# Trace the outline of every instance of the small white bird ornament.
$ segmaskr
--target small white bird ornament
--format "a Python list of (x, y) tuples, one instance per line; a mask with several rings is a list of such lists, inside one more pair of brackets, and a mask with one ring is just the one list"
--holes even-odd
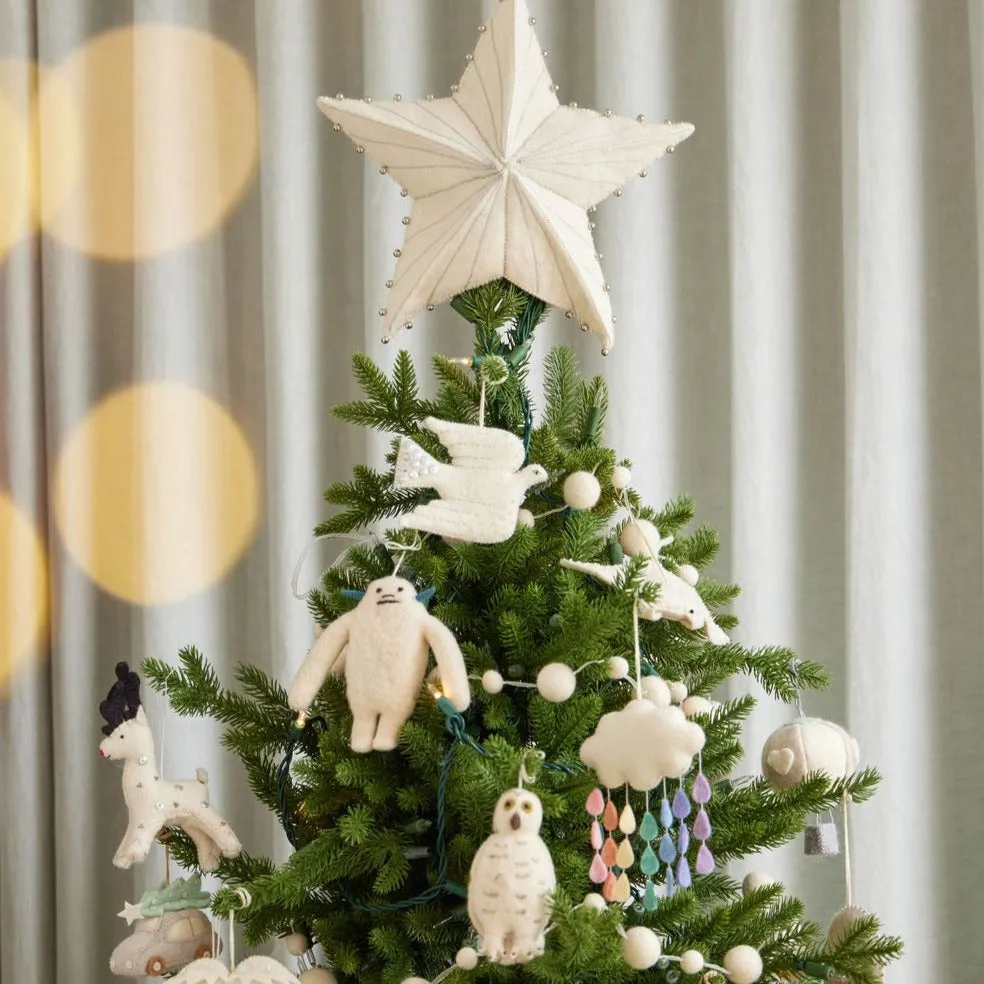
[(468, 889), (468, 910), (472, 925), (481, 938), (479, 950), (490, 962), (505, 965), (524, 964), (544, 952), (544, 933), (550, 916), (549, 897), (556, 887), (556, 876), (551, 856), (539, 833), (543, 814), (540, 799), (530, 790), (515, 788), (505, 792), (498, 801), (493, 816), (493, 832), (479, 847), (471, 867)]
[(516, 530), (520, 507), (529, 489), (548, 480), (546, 469), (536, 463), (521, 468), (525, 457), (524, 443), (517, 435), (502, 429), (450, 422), (428, 416), (420, 425), (435, 434), (451, 454), (451, 464), (440, 463), (410, 438), (401, 439), (396, 465), (394, 484), (399, 489), (433, 488), (441, 498), (418, 506), (402, 518), (404, 527), (474, 543), (491, 544), (507, 540)]
[(288, 691), (288, 701), (293, 710), (304, 713), (311, 706), (329, 672), (345, 676), (347, 700), (353, 716), (350, 746), (356, 752), (392, 750), (397, 746), (400, 729), (412, 714), (426, 674), (430, 651), (434, 654), (443, 693), (460, 712), (470, 705), (470, 692), (466, 665), (455, 637), (442, 622), (430, 614), (411, 583), (397, 575), (371, 581), (357, 606), (328, 625), (318, 638), (297, 673)]
[(663, 618), (679, 622), (689, 629), (702, 632), (708, 641), (716, 645), (726, 645), (730, 640), (727, 634), (719, 627), (694, 586), (699, 576), (697, 570), (689, 565), (681, 565), (677, 572), (670, 571), (660, 562), (659, 550), (672, 541), (672, 537), (662, 537), (653, 524), (645, 520), (634, 520), (625, 527), (620, 542), (627, 555), (623, 563), (606, 565), (561, 559), (561, 566), (594, 577), (608, 585), (614, 585), (619, 575), (626, 569), (632, 556), (642, 556), (647, 558), (643, 573), (644, 580), (658, 586), (659, 592), (655, 602), (640, 601), (638, 607), (640, 617), (653, 621)]

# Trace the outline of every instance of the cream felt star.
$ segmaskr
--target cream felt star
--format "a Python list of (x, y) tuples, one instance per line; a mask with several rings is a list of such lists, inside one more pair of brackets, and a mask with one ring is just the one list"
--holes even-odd
[(691, 123), (650, 124), (559, 104), (524, 0), (502, 0), (486, 28), (451, 99), (368, 101), (322, 97), (317, 106), (365, 152), (413, 196), (413, 206), (383, 317), (388, 340), (421, 308), (442, 302), (465, 290), (502, 277), (569, 314), (600, 337), (604, 352), (613, 344), (613, 319), (609, 297), (594, 245), (587, 211), (694, 132)]
[(125, 919), (128, 925), (132, 925), (132, 923), (142, 918), (142, 912), (140, 903), (133, 903), (125, 902), (124, 909), (116, 915), (120, 918)]

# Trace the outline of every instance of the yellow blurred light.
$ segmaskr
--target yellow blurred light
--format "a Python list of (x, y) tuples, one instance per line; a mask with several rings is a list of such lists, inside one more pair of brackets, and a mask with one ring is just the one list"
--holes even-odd
[(192, 243), (216, 228), (244, 194), (254, 173), (258, 152), (258, 110), (253, 75), (244, 58), (226, 43), (206, 33), (183, 27), (147, 24), (119, 28), (94, 37), (48, 73), (39, 90), (40, 126), (46, 194), (41, 205), (44, 228), (63, 242), (90, 255), (113, 260), (141, 259)]
[(32, 125), (32, 109), (36, 104), (36, 68), (28, 61), (2, 59), (0, 63), (0, 261), (15, 244), (35, 231), (36, 193), (35, 187), (36, 159), (33, 152)]
[(4, 494), (0, 492), (0, 695), (7, 691), (19, 668), (32, 652), (46, 623), (48, 610), (47, 571), (44, 547), (33, 524)]
[(59, 453), (53, 492), (55, 518), (69, 553), (84, 571), (106, 591), (137, 604), (158, 604), (176, 601), (206, 589), (222, 579), (250, 544), (258, 518), (260, 497), (255, 459), (239, 427), (220, 405), (194, 388), (174, 382), (152, 382), (122, 389), (95, 406), (71, 434)]

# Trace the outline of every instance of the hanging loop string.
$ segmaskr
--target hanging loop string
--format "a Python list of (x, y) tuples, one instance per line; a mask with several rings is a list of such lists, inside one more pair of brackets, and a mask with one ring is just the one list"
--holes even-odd
[(848, 795), (845, 791), (842, 800), (842, 814), (844, 851), (846, 906), (849, 908), (853, 906), (853, 877), (851, 863), (848, 806)]
[[(235, 907), (231, 907), (229, 914), (229, 951), (230, 969), (234, 970), (236, 966), (235, 955)], [(234, 890), (241, 903), (241, 908), (245, 909), (251, 905), (252, 899), (250, 893), (244, 887), (238, 887)]]
[(531, 774), (527, 768), (527, 761), (531, 756), (536, 760), (541, 762), (545, 759), (545, 755), (541, 750), (537, 749), (527, 748), (522, 751), (519, 767), (517, 785), (521, 791), (524, 787), (524, 783), (535, 783), (536, 779), (535, 774)]

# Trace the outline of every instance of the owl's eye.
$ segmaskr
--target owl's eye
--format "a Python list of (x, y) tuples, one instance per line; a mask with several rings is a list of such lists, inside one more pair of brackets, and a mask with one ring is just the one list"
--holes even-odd
[(397, 591), (399, 592), (403, 592), (404, 588), (403, 586), (398, 586)]
[(376, 593), (378, 594), (382, 592), (382, 588), (381, 586), (376, 588)]
[(504, 801), (503, 806), (506, 810), (512, 809), (515, 805), (515, 801), (511, 798)]
[(533, 803), (530, 801), (526, 801), (521, 804), (522, 811), (528, 814), (533, 812)]

